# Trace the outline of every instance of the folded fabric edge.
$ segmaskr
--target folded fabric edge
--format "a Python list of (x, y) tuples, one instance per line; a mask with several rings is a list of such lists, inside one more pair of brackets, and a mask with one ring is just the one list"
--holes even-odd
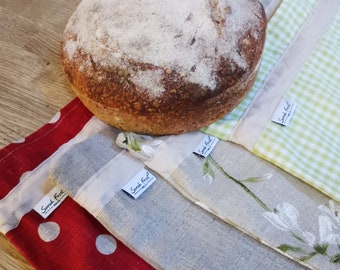
[(153, 158), (144, 162), (147, 167), (156, 171), (163, 177), (166, 179), (171, 179), (171, 173), (189, 156), (193, 153), (195, 148), (204, 137), (207, 135), (199, 131), (178, 135), (174, 135), (169, 137), (161, 144), (158, 147)]
[[(75, 137), (66, 144), (64, 144), (48, 158), (41, 163), (33, 170), (26, 174), (21, 180), (0, 202), (0, 232), (4, 234), (18, 226), (22, 217), (34, 208), (35, 204), (50, 191), (53, 187), (50, 182), (49, 170), (55, 160), (59, 158), (64, 153), (73, 145), (83, 140), (87, 137), (95, 133), (107, 125), (95, 118), (92, 118)], [(36, 187), (35, 189), (30, 188), (32, 185)], [(12, 214), (16, 212), (16, 216)]]
[(285, 96), (295, 78), (309, 56), (329, 25), (336, 13), (338, 2), (337, 0), (332, 0), (328, 1), (322, 0), (314, 9), (307, 20), (299, 31), (294, 39), (284, 53), (261, 87), (232, 132), (229, 140), (243, 146), (248, 150), (252, 151), (261, 134), (271, 120), (275, 110), (280, 102)]
[(282, 2), (282, 0), (260, 0), (265, 10), (266, 15), (268, 20), (275, 14), (275, 12), (279, 7)]

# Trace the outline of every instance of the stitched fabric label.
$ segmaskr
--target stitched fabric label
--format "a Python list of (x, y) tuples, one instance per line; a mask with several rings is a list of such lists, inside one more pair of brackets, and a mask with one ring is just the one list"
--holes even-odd
[(273, 118), (272, 116), (272, 121), (275, 123), (285, 126), (287, 126), (291, 120), (296, 109), (296, 105), (295, 102), (288, 100), (282, 100), (274, 114)]
[(60, 187), (56, 186), (46, 195), (39, 201), (33, 209), (40, 215), (44, 218), (46, 218), (66, 199), (67, 195)]
[(213, 150), (219, 140), (218, 138), (208, 135), (206, 135), (197, 146), (194, 151), (194, 153), (195, 153), (206, 158)]
[(138, 172), (122, 189), (130, 195), (135, 199), (136, 199), (142, 194), (156, 181), (156, 177), (152, 175), (149, 171), (143, 168), (143, 169)]

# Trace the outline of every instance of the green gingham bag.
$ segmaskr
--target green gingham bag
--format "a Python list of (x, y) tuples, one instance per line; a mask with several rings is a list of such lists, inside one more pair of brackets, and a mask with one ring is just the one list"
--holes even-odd
[[(239, 144), (259, 156), (269, 161), (339, 201), (340, 201), (340, 55), (340, 2), (336, 0), (284, 0), (274, 16), (270, 20), (267, 32), (267, 38), (260, 71), (257, 80), (250, 93), (242, 103), (229, 115), (206, 128), (202, 131), (224, 140), (228, 140)], [(277, 115), (281, 116), (274, 122)]]

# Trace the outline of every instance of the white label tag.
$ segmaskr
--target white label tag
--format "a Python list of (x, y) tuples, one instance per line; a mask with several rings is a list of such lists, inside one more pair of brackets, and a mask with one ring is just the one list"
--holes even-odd
[(272, 121), (275, 123), (285, 126), (287, 126), (291, 120), (296, 108), (296, 106), (295, 102), (288, 100), (282, 100), (274, 114), (273, 118), (272, 116)]
[(143, 169), (138, 172), (122, 189), (129, 194), (135, 199), (136, 199), (143, 193), (156, 181), (156, 177), (155, 177), (147, 170), (143, 168)]
[(206, 158), (212, 151), (216, 145), (219, 140), (218, 138), (208, 135), (206, 135), (201, 141), (195, 149), (194, 152), (195, 153)]
[(67, 195), (60, 187), (56, 186), (46, 195), (39, 201), (33, 209), (44, 218), (47, 218), (62, 202), (66, 199)]

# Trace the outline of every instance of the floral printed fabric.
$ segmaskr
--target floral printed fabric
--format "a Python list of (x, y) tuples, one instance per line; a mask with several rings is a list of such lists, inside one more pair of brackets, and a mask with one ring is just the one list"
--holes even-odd
[[(339, 215), (340, 205), (308, 185), (268, 163), (260, 159), (244, 149), (225, 141), (220, 141), (210, 155), (206, 159), (193, 153), (196, 144), (201, 140), (203, 135), (199, 133), (192, 133), (179, 136), (172, 136), (165, 140), (157, 149), (154, 157), (145, 163), (148, 167), (162, 175), (173, 186), (185, 196), (194, 203), (244, 232), (312, 269), (339, 269), (340, 263), (340, 222)], [(168, 156), (176, 157), (169, 165)]]
[[(121, 133), (117, 135), (117, 130), (103, 126), (98, 132), (77, 144), (72, 145), (55, 163), (52, 167), (51, 174), (67, 193), (107, 228), (112, 234), (116, 236), (157, 269), (266, 269), (301, 269), (298, 265), (218, 219), (203, 209), (193, 204), (173, 188), (171, 184), (157, 175), (157, 180), (138, 199), (134, 199), (121, 189), (144, 165), (142, 161), (151, 158), (151, 147), (156, 155), (163, 143), (158, 138), (154, 139), (130, 133)], [(168, 158), (176, 163), (177, 157), (172, 155)], [(114, 140), (123, 148), (128, 150), (117, 149)], [(86, 127), (90, 129), (94, 122), (90, 122)], [(186, 137), (182, 137), (181, 143), (185, 142)]]
[(287, 202), (284, 202), (276, 207), (273, 212), (270, 211), (263, 213), (263, 216), (277, 228), (282, 231), (289, 233), (300, 242), (294, 245), (284, 244), (278, 246), (279, 249), (285, 252), (289, 251), (300, 255), (299, 260), (303, 261), (307, 261), (315, 256), (320, 255), (327, 257), (332, 264), (340, 264), (340, 251), (339, 247), (340, 239), (340, 219), (338, 215), (339, 207), (335, 205), (333, 201), (329, 201), (329, 205), (319, 205), (317, 210), (318, 218), (318, 233), (314, 234), (309, 231), (306, 231), (305, 225), (301, 221), (299, 211), (291, 204)]

